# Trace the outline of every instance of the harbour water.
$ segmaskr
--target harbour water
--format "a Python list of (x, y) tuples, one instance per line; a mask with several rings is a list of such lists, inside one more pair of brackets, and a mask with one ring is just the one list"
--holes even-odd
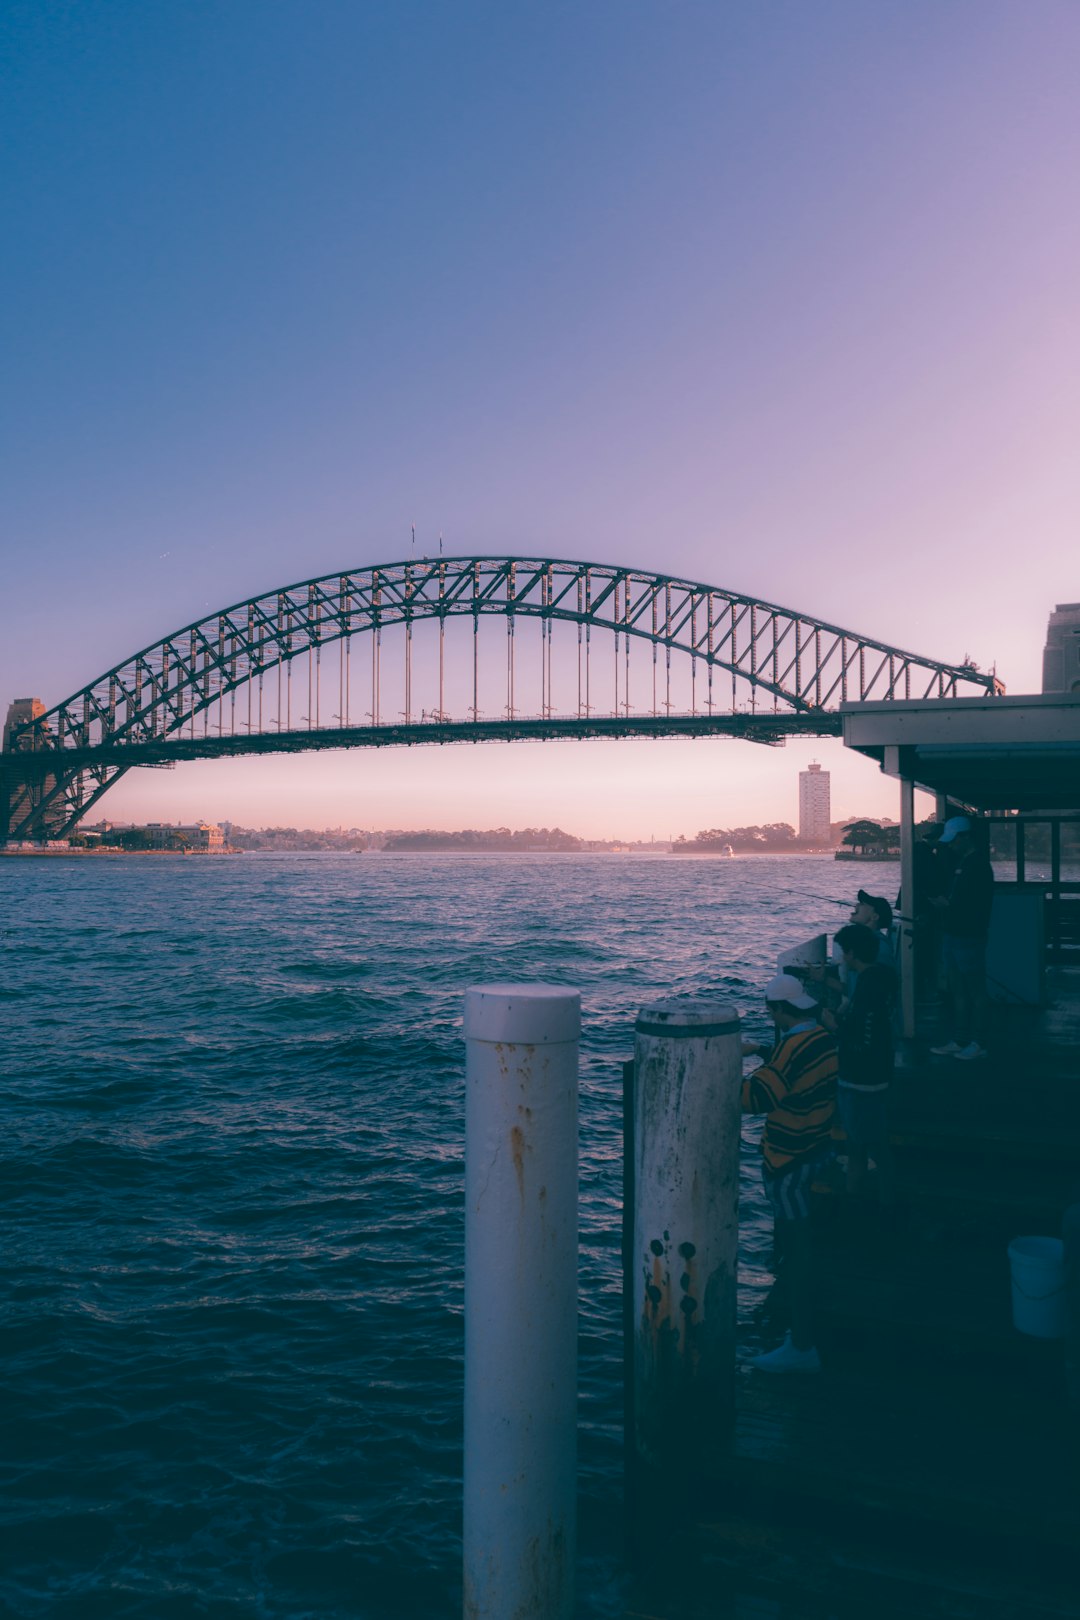
[[(749, 1033), (766, 1033), (760, 991), (780, 948), (844, 919), (826, 900), (863, 885), (895, 892), (896, 866), (844, 868), (817, 857), (755, 857), (727, 862), (642, 856), (396, 856), (368, 855), (0, 862), (0, 1094), (4, 1239), (0, 1256), (3, 1452), (0, 1458), (0, 1613), (16, 1616), (327, 1620), (452, 1616), (459, 1609), (463, 1256), (463, 991), (497, 979), (553, 979), (582, 989), (579, 1614), (621, 1614), (621, 1071), (639, 1006), (669, 994), (721, 994), (743, 1010)], [(740, 1313), (751, 1345), (750, 1314), (769, 1283), (769, 1220), (759, 1190), (755, 1122), (744, 1125)]]

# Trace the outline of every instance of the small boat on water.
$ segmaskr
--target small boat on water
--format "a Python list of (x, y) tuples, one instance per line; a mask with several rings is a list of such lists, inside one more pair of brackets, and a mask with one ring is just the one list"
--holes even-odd
[(715, 858), (734, 858), (735, 852), (731, 843), (721, 843), (700, 837), (692, 841), (681, 838), (670, 845), (670, 853), (675, 854), (708, 855)]

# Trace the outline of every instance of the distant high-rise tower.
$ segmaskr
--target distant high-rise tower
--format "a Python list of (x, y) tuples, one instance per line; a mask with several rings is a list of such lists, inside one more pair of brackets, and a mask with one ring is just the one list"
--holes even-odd
[(1042, 691), (1047, 692), (1080, 692), (1080, 603), (1058, 605), (1050, 615), (1043, 657), (1043, 672)]
[(831, 812), (830, 793), (830, 775), (816, 762), (810, 764), (807, 770), (799, 773), (799, 836), (801, 840), (821, 844), (827, 843), (830, 835)]

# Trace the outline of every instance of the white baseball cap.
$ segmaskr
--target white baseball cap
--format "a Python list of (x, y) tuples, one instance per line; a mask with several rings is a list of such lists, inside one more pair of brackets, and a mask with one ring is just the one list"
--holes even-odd
[(767, 1002), (785, 1002), (800, 1010), (809, 1010), (817, 1007), (818, 1003), (811, 997), (807, 995), (803, 986), (793, 975), (782, 974), (773, 978), (765, 987), (765, 998)]
[(974, 830), (972, 820), (966, 816), (955, 816), (946, 821), (942, 834), (938, 841), (940, 845), (950, 844), (959, 834), (970, 833)]

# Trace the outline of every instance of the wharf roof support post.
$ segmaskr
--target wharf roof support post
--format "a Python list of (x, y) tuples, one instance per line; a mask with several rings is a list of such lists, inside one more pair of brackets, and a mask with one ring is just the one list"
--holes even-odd
[(623, 1197), (621, 1247), (623, 1302), (623, 1460), (625, 1499), (628, 1505), (632, 1503), (635, 1457), (634, 1381), (633, 1376), (635, 1345), (634, 1283), (635, 1266), (634, 1225), (636, 1202), (635, 1179), (635, 1157), (636, 1135), (634, 1118), (635, 1066), (633, 1059), (622, 1064), (623, 1102)]
[(1053, 961), (1060, 962), (1062, 953), (1061, 887), (1061, 819), (1055, 816), (1050, 823), (1051, 845), (1051, 944)]
[(464, 1524), (464, 1613), (476, 1620), (504, 1620), (510, 1616), (572, 1620), (576, 1534), (578, 1086), (580, 995), (563, 987), (539, 984), (477, 986), (466, 993), (464, 1024), (466, 1051)]
[(914, 782), (902, 776), (900, 783), (901, 872), (902, 919), (900, 923), (898, 962), (900, 977), (902, 1035), (905, 1041), (913, 1041), (916, 1030), (914, 909), (915, 905), (914, 848)]
[(727, 1441), (733, 1419), (742, 1059), (739, 1016), (728, 1003), (671, 1001), (642, 1009), (635, 1026), (633, 1240), (630, 1265), (633, 1281), (634, 1452), (638, 1461), (663, 1472), (664, 1478), (689, 1477)]

